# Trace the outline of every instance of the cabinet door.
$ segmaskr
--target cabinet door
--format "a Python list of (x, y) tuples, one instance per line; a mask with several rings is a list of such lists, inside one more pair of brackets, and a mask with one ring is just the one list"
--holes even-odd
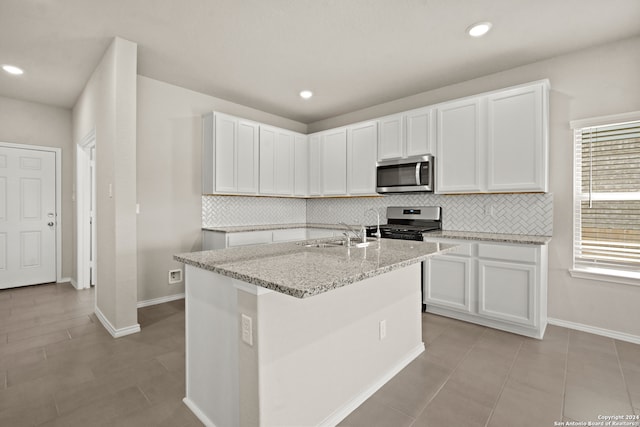
[(445, 104), (437, 108), (438, 126), (436, 166), (436, 192), (441, 193), (481, 192), (484, 163), (484, 146), (483, 127), (481, 121), (481, 98), (469, 99)]
[(395, 115), (384, 117), (378, 120), (379, 124), (378, 156), (378, 160), (398, 159), (406, 156), (403, 149), (403, 118), (402, 114)]
[(405, 115), (406, 135), (406, 157), (417, 156), (421, 156), (429, 154), (434, 154), (434, 147), (431, 145), (434, 143), (435, 131), (432, 121), (433, 113), (433, 108), (424, 108), (410, 111)]
[(243, 246), (252, 245), (263, 244), (267, 244), (272, 243), (272, 231), (252, 231), (250, 232), (227, 233), (227, 247)]
[(237, 188), (235, 169), (236, 159), (236, 137), (238, 122), (236, 118), (220, 114), (215, 114), (215, 192), (235, 192)]
[(213, 113), (207, 113), (202, 116), (202, 182), (202, 195), (215, 193), (215, 181), (214, 177), (215, 163), (215, 139), (214, 128), (215, 126)]
[(541, 85), (513, 89), (488, 96), (488, 130), (487, 151), (488, 155), (487, 182), (487, 190), (492, 191), (547, 191), (547, 126), (545, 116), (544, 87)]
[(273, 232), (273, 243), (282, 242), (295, 241), (306, 240), (306, 228), (297, 228), (293, 229), (275, 230)]
[(532, 327), (537, 327), (539, 319), (538, 310), (539, 304), (536, 297), (536, 287), (537, 279), (535, 266), (525, 264), (484, 260), (480, 259), (478, 263), (479, 274), (478, 289), (479, 306), (478, 313), (484, 317)]
[(321, 152), (321, 158), (322, 176), (321, 178), (323, 195), (346, 195), (347, 191), (346, 179), (347, 173), (347, 136), (345, 128), (340, 128), (323, 133), (322, 137)]
[(261, 126), (260, 129), (260, 147), (259, 162), (260, 166), (259, 171), (259, 190), (260, 194), (275, 194), (275, 187), (274, 170), (277, 130), (273, 128)]
[(293, 195), (294, 167), (294, 134), (278, 130), (275, 148), (274, 176), (275, 184), (275, 193), (279, 195)]
[(373, 121), (349, 127), (348, 144), (348, 194), (375, 194), (376, 182), (376, 165), (377, 127), (377, 123)]
[(442, 255), (432, 257), (424, 262), (424, 303), (430, 305), (447, 308), (469, 313), (473, 311), (471, 290), (472, 276), (472, 258), (470, 258)]
[(308, 185), (309, 163), (309, 153), (307, 137), (303, 135), (296, 134), (294, 138), (294, 196), (307, 196), (309, 193)]
[(309, 239), (318, 239), (323, 238), (334, 237), (335, 234), (333, 230), (327, 229), (311, 228), (307, 228), (306, 238)]
[(309, 136), (309, 156), (308, 160), (309, 170), (309, 195), (317, 196), (322, 194), (321, 181), (321, 140), (322, 138), (320, 134), (316, 134)]
[(242, 120), (239, 120), (236, 144), (236, 181), (238, 193), (245, 193), (254, 194), (258, 192), (259, 146), (258, 131), (258, 124)]

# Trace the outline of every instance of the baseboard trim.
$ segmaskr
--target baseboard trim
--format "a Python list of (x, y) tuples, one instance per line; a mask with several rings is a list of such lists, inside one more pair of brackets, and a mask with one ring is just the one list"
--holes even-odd
[(95, 309), (95, 313), (97, 317), (105, 329), (115, 338), (117, 338), (136, 333), (140, 332), (140, 326), (141, 325), (137, 324), (123, 328), (118, 329), (114, 327), (106, 317), (96, 305)]
[(74, 284), (75, 281), (72, 278), (68, 277), (62, 277), (57, 280), (57, 283), (69, 283)]
[(191, 401), (188, 397), (183, 398), (183, 402), (201, 422), (207, 427), (217, 427), (199, 408), (196, 404)]
[(185, 293), (176, 294), (142, 301), (138, 301), (137, 308), (145, 307), (164, 303), (185, 298)]
[(606, 329), (560, 319), (548, 318), (548, 323), (552, 325), (558, 326), (589, 333), (636, 344), (640, 344), (640, 336), (625, 333)]
[(426, 350), (423, 342), (413, 349), (376, 380), (366, 389), (339, 408), (322, 421), (318, 426), (335, 426), (343, 420), (352, 412), (362, 404), (417, 357)]
[(71, 278), (70, 277), (69, 281), (73, 287), (77, 290), (79, 289), (78, 286), (77, 281), (75, 279)]

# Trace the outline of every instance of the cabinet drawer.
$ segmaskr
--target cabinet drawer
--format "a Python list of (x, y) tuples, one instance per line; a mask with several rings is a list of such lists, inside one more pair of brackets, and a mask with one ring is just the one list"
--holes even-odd
[(306, 228), (296, 228), (298, 229), (274, 230), (273, 233), (273, 242), (283, 242), (301, 240), (306, 240)]
[(425, 233), (424, 238), (425, 242), (439, 243), (444, 244), (457, 245), (457, 247), (445, 253), (447, 255), (454, 255), (470, 257), (474, 255), (474, 249), (475, 243), (469, 243), (469, 241), (465, 241), (445, 239), (437, 239), (428, 238)]
[[(448, 252), (446, 252), (446, 255), (454, 255), (470, 257), (473, 255), (473, 244), (455, 243), (450, 243), (453, 244), (458, 244), (458, 246), (454, 249)], [(449, 243), (447, 242), (440, 242), (443, 243)]]
[(250, 245), (257, 244), (266, 244), (272, 242), (272, 231), (257, 231), (253, 232), (229, 233), (227, 240), (227, 247)]
[(534, 246), (503, 245), (487, 244), (482, 244), (478, 244), (478, 256), (481, 258), (488, 258), (522, 262), (533, 263), (537, 262), (537, 258), (538, 248)]
[(307, 239), (318, 239), (323, 238), (334, 237), (334, 230), (328, 229), (312, 228), (308, 228), (307, 231)]

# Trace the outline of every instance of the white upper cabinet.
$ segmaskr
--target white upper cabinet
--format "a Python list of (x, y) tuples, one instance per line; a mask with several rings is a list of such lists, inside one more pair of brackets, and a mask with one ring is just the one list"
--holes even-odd
[(295, 134), (294, 139), (294, 196), (304, 197), (309, 195), (309, 182), (308, 178), (309, 172), (309, 148), (307, 136), (300, 134)]
[(215, 123), (214, 127), (215, 131), (214, 141), (216, 142), (214, 146), (215, 168), (215, 187), (214, 192), (233, 192), (237, 191), (236, 170), (237, 167), (236, 160), (237, 132), (239, 119), (228, 116), (216, 114), (215, 117)]
[(218, 113), (209, 113), (203, 117), (203, 176), (202, 188), (203, 194), (229, 193), (256, 194), (258, 190), (258, 173), (259, 169), (258, 160), (258, 124), (253, 122)]
[(312, 196), (318, 196), (322, 194), (321, 179), (321, 149), (322, 137), (320, 133), (309, 135), (308, 139), (309, 143), (308, 163), (309, 169), (308, 181), (309, 195)]
[(403, 130), (403, 114), (397, 114), (378, 119), (379, 125), (378, 156), (378, 160), (398, 159), (404, 157), (404, 151), (403, 147), (404, 143)]
[(376, 161), (403, 159), (430, 154), (435, 156), (435, 192), (440, 194), (463, 193), (548, 192), (548, 100), (549, 82), (545, 80), (407, 111), (366, 122), (320, 132), (308, 136), (219, 113), (203, 115), (203, 194), (259, 194), (303, 197), (326, 196), (375, 195)]
[(277, 128), (260, 125), (260, 194), (293, 195), (294, 183), (294, 133)]
[(546, 102), (545, 89), (542, 84), (498, 92), (487, 97), (488, 117), (487, 160), (487, 190), (493, 192), (526, 191), (548, 191), (548, 156)]
[(435, 110), (431, 107), (427, 107), (409, 111), (404, 113), (405, 121), (405, 157), (420, 156), (428, 154), (434, 154), (435, 128)]
[(237, 193), (255, 193), (258, 189), (258, 169), (259, 161), (258, 138), (258, 124), (240, 119), (238, 121), (238, 136), (236, 142), (236, 171)]
[(389, 116), (378, 119), (379, 125), (378, 156), (379, 161), (405, 158), (415, 156), (421, 156), (434, 153), (433, 141), (435, 136), (434, 115), (432, 107), (425, 107)]
[(347, 158), (348, 182), (348, 194), (353, 195), (369, 195), (376, 194), (376, 169), (377, 127), (377, 122), (372, 121), (355, 125), (348, 127)]
[(293, 195), (294, 189), (294, 133), (279, 130), (277, 135), (275, 155), (275, 193), (279, 195)]
[(328, 131), (322, 133), (321, 154), (321, 173), (322, 195), (347, 195), (347, 132), (346, 128), (339, 128)]
[(543, 81), (442, 104), (437, 107), (436, 193), (444, 193), (536, 192), (548, 192), (548, 81)]
[(275, 181), (274, 172), (277, 131), (275, 128), (260, 126), (259, 159), (260, 157), (259, 190), (260, 194), (275, 194)]
[(482, 188), (481, 178), (484, 164), (481, 160), (484, 150), (484, 133), (481, 124), (481, 98), (475, 98), (451, 102), (442, 105), (437, 109), (438, 127), (436, 165), (436, 190), (440, 193), (471, 192), (480, 192)]

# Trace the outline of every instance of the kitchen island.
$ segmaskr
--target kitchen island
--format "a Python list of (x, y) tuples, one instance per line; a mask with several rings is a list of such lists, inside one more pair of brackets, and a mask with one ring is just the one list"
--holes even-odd
[(186, 294), (186, 404), (204, 424), (211, 426), (296, 426), (335, 425), (345, 417), (424, 350), (421, 335), (421, 262), (433, 255), (453, 249), (454, 245), (382, 239), (364, 247), (349, 247), (324, 241), (311, 241), (254, 246), (176, 255), (175, 259), (185, 264)]

